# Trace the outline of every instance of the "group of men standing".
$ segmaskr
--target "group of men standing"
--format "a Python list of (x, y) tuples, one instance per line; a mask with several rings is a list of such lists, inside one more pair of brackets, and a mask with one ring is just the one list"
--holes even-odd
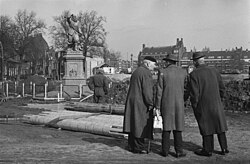
[[(212, 152), (214, 151), (214, 144), (213, 135), (217, 134), (218, 139), (221, 149), (220, 154), (224, 155), (230, 151), (228, 151), (226, 135), (227, 127), (225, 116), (222, 103), (223, 94), (225, 89), (220, 75), (215, 68), (207, 67), (204, 61), (205, 56), (201, 53), (193, 53), (193, 62), (196, 69), (189, 74), (183, 69), (177, 66), (176, 63), (178, 60), (176, 56), (172, 54), (163, 59), (166, 63), (166, 67), (159, 70), (156, 85), (153, 81), (151, 71), (153, 71), (156, 66), (156, 59), (149, 56), (145, 57), (143, 61), (143, 65), (137, 68), (133, 73), (130, 80), (130, 84), (125, 105), (125, 110), (123, 126), (123, 131), (128, 134), (128, 150), (135, 153), (148, 153), (147, 149), (145, 149), (144, 138), (153, 139), (153, 115), (154, 111), (160, 111), (163, 120), (162, 139), (162, 148), (161, 155), (166, 157), (169, 153), (170, 145), (170, 135), (172, 130), (174, 138), (174, 146), (177, 158), (187, 156), (183, 149), (182, 133), (184, 129), (184, 102), (188, 99), (190, 99), (191, 103), (199, 128), (203, 140), (202, 149), (196, 150), (195, 153), (202, 156), (212, 156)], [(157, 91), (153, 91), (155, 87)]]

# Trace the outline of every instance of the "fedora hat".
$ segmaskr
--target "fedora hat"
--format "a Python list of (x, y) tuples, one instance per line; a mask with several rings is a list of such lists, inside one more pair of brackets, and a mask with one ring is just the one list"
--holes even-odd
[(165, 59), (164, 57), (163, 60), (168, 61), (173, 61), (177, 62), (178, 60), (177, 56), (173, 54), (168, 54)]
[(194, 52), (191, 60), (196, 60), (200, 58), (205, 57), (205, 55), (203, 53), (199, 52)]

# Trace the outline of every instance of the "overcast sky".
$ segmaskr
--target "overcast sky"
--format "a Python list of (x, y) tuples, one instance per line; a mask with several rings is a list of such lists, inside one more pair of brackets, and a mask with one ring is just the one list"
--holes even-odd
[[(97, 11), (98, 15), (106, 17), (107, 21), (105, 25), (106, 31), (108, 32), (107, 41), (109, 48), (121, 52), (124, 59), (130, 58), (130, 54), (134, 54), (135, 58), (142, 49), (142, 44), (146, 44), (146, 46), (168, 46), (176, 44), (176, 38), (183, 38), (184, 44), (188, 51), (195, 47), (198, 51), (206, 46), (213, 50), (221, 50), (230, 49), (241, 46), (245, 49), (250, 49), (250, 0), (0, 0), (0, 14), (14, 17), (19, 9), (37, 12), (37, 18), (43, 19), (48, 26), (54, 24), (53, 16), (61, 15), (64, 10), (70, 10), (73, 14), (77, 14), (81, 11), (89, 11), (93, 10)], [(47, 36), (46, 39), (50, 45), (49, 39)]]

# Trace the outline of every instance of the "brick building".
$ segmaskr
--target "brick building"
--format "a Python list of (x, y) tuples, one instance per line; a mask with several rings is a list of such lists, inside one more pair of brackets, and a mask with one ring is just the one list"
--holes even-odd
[[(249, 49), (243, 50), (242, 47), (238, 48), (236, 47), (235, 49), (222, 51), (202, 51), (205, 55), (205, 62), (210, 66), (216, 67), (220, 72), (225, 73), (247, 73), (249, 72), (250, 62), (250, 51), (247, 50)], [(179, 61), (178, 65), (184, 68), (186, 68), (190, 65), (192, 65), (192, 60), (190, 60), (192, 57), (193, 52), (188, 52), (186, 51), (186, 47), (184, 47), (183, 41), (182, 37), (181, 39), (177, 38), (176, 44), (174, 45), (159, 47), (146, 47), (144, 43), (141, 49), (143, 50), (139, 52), (138, 59), (138, 63), (141, 64), (142, 59), (147, 56), (151, 56), (155, 58), (159, 64), (159, 67), (163, 67), (163, 63), (162, 59), (166, 57), (167, 54), (175, 54)]]
[[(227, 51), (206, 51), (202, 52), (205, 56), (205, 61), (209, 66), (216, 67), (220, 72), (225, 73), (248, 73), (250, 65), (250, 53), (247, 49), (245, 50), (236, 47), (236, 48), (230, 51), (226, 50)], [(185, 52), (182, 57), (181, 62), (181, 66), (183, 67), (187, 67), (187, 66), (192, 64), (192, 62), (190, 59), (192, 56), (192, 52)]]
[[(142, 51), (139, 52), (138, 59), (138, 64), (141, 64), (142, 59), (147, 56), (153, 56), (157, 61), (157, 62), (161, 68), (163, 66), (162, 59), (166, 57), (169, 54), (175, 54), (179, 60), (179, 61), (181, 60), (183, 55), (186, 51), (186, 47), (185, 49), (183, 42), (183, 38), (179, 39), (178, 37), (175, 45), (168, 46), (156, 47), (147, 47), (144, 43), (142, 46)], [(182, 63), (180, 62), (177, 64), (179, 65)]]

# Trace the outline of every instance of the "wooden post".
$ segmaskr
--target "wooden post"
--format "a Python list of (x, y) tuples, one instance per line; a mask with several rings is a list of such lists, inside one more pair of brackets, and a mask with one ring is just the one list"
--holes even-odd
[(16, 81), (14, 82), (15, 88), (15, 95), (17, 92), (17, 82)]
[(60, 84), (60, 98), (64, 97), (63, 96), (62, 94), (63, 92), (63, 86), (64, 85)]
[(33, 85), (31, 84), (33, 84), (31, 80), (30, 84), (29, 88), (30, 86), (30, 91), (32, 91), (32, 89)]
[(8, 82), (6, 82), (6, 96), (7, 98), (9, 93), (8, 92)]
[(79, 98), (81, 98), (82, 92), (82, 85), (80, 83), (79, 88)]
[(60, 94), (58, 92), (57, 101), (58, 102), (60, 102)]
[(47, 83), (45, 83), (45, 100), (47, 97)]
[(24, 98), (25, 94), (24, 87), (24, 83), (22, 83), (22, 95)]
[(33, 83), (33, 91), (32, 89), (33, 93), (33, 96), (31, 97), (35, 98), (36, 94), (35, 89), (35, 83)]

